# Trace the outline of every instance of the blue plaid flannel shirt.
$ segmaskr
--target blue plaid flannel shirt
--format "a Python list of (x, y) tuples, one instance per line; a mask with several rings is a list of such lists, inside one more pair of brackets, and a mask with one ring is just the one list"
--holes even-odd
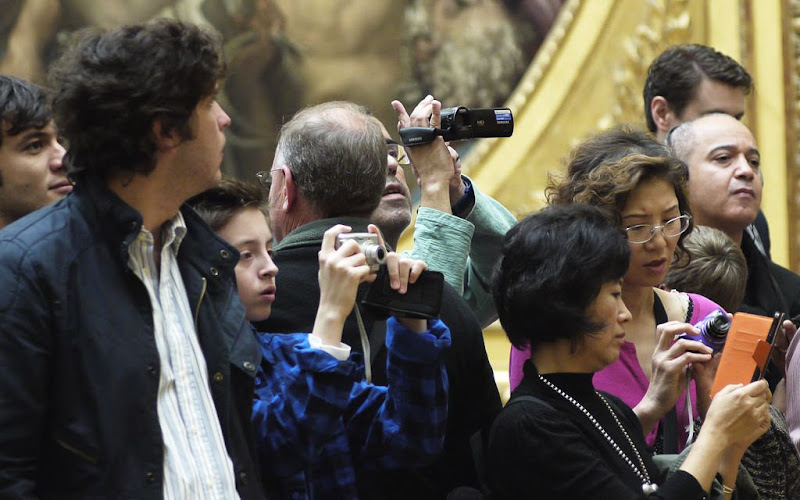
[(257, 376), (253, 412), (254, 429), (267, 491), (283, 498), (338, 499), (357, 499), (356, 471), (424, 466), (435, 460), (443, 448), (446, 427), (448, 382), (442, 353), (450, 344), (450, 330), (439, 320), (429, 321), (429, 332), (417, 335), (391, 317), (387, 322), (387, 367), (388, 387), (367, 384), (363, 379), (363, 361), (360, 353), (352, 353), (348, 360), (339, 361), (327, 353), (309, 346), (307, 334), (258, 334), (264, 361)]

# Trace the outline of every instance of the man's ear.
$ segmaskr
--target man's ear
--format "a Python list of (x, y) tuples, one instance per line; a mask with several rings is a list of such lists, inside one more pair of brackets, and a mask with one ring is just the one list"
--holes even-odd
[(667, 100), (662, 96), (655, 96), (650, 103), (650, 112), (657, 128), (662, 134), (666, 134), (675, 123), (677, 118)]
[(283, 185), (284, 195), (283, 210), (288, 213), (296, 204), (299, 193), (299, 188), (294, 181), (292, 172), (285, 164), (280, 168), (285, 179)]
[(153, 121), (152, 128), (152, 132), (155, 143), (159, 151), (165, 151), (176, 147), (182, 140), (179, 134), (174, 129), (168, 133), (165, 133), (164, 125), (161, 119), (158, 118)]

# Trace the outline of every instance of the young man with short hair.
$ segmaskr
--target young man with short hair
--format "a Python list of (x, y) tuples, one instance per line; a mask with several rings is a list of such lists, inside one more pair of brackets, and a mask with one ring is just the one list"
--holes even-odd
[(0, 229), (29, 213), (61, 199), (72, 190), (72, 184), (68, 181), (63, 160), (65, 149), (61, 143), (44, 90), (36, 84), (11, 76), (0, 75)]

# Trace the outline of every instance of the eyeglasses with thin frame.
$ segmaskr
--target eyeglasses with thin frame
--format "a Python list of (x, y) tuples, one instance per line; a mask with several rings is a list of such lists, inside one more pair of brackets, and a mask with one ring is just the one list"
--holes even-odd
[(257, 171), (256, 176), (260, 185), (268, 190), (271, 186), (272, 180), (271, 172), (278, 171), (282, 170), (279, 168), (274, 168), (270, 170)]
[(393, 141), (386, 140), (387, 150), (389, 155), (396, 159), (399, 165), (404, 167), (410, 165), (411, 163), (407, 155), (403, 146)]
[(644, 244), (650, 241), (654, 236), (657, 230), (661, 230), (662, 234), (665, 238), (677, 237), (688, 229), (691, 219), (690, 215), (685, 214), (668, 220), (662, 225), (640, 224), (626, 227), (626, 232), (627, 238), (630, 243), (639, 244)]

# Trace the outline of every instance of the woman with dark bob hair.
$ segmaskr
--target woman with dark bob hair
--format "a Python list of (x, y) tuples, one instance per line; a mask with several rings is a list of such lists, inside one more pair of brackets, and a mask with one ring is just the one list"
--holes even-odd
[(728, 386), (715, 397), (708, 410), (703, 428), (681, 467), (667, 478), (657, 471), (647, 450), (639, 418), (622, 400), (594, 389), (592, 378), (594, 373), (617, 361), (631, 315), (622, 300), (622, 278), (628, 270), (631, 251), (617, 221), (611, 219), (599, 208), (578, 204), (550, 207), (523, 220), (505, 235), (492, 292), (502, 326), (513, 344), (531, 346), (531, 360), (524, 365), (524, 375), (510, 402), (495, 421), (490, 434), (488, 454), (488, 481), (497, 498), (607, 498), (622, 499), (643, 497), (684, 499), (705, 498), (716, 474), (720, 473), (726, 498), (732, 491), (740, 459), (747, 447), (770, 426), (769, 391), (764, 380), (744, 386)]
[[(657, 452), (676, 453), (683, 448), (696, 421), (704, 415), (710, 402), (708, 395), (713, 381), (712, 370), (707, 369), (713, 351), (703, 344), (685, 339), (672, 342), (682, 332), (697, 335), (698, 330), (692, 326), (709, 314), (723, 308), (699, 294), (670, 292), (659, 289), (676, 254), (684, 252), (682, 240), (692, 231), (692, 216), (685, 191), (688, 175), (686, 166), (666, 149), (644, 133), (619, 127), (597, 135), (576, 147), (570, 158), (566, 178), (552, 180), (548, 190), (548, 201), (554, 205), (584, 203), (610, 210), (618, 219), (631, 253), (630, 265), (624, 275), (622, 296), (632, 316), (619, 360), (597, 374), (594, 381), (597, 387), (619, 397), (636, 412), (644, 430), (648, 447)], [(522, 365), (528, 355), (523, 344), (522, 350), (512, 350), (510, 376), (512, 390), (522, 374)], [(690, 363), (693, 367), (689, 373), (686, 368)]]

